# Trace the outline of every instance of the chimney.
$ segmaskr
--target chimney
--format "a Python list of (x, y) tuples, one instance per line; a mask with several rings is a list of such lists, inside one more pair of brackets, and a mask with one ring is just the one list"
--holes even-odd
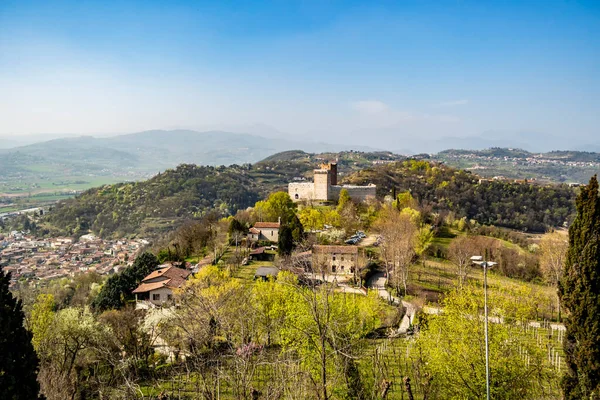
[(278, 224), (281, 225), (281, 217), (278, 217)]

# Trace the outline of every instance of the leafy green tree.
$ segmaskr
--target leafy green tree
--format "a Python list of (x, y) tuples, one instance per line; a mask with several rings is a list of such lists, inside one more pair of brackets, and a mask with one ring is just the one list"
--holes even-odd
[(83, 392), (88, 393), (88, 385), (91, 379), (89, 375), (94, 366), (98, 366), (98, 348), (109, 347), (112, 342), (113, 334), (108, 327), (98, 322), (88, 308), (76, 308), (72, 307), (58, 311), (55, 315), (44, 336), (40, 338), (39, 353), (41, 362), (40, 381), (44, 393), (49, 400), (70, 398), (75, 399), (79, 393), (84, 398)]
[(277, 281), (271, 279), (266, 281), (258, 280), (252, 289), (252, 302), (256, 311), (255, 315), (257, 319), (259, 341), (262, 339), (268, 347), (274, 342), (274, 339), (279, 338), (279, 330), (283, 325), (286, 315), (285, 299), (289, 296), (290, 285), (295, 286), (298, 282), (297, 276), (287, 271), (280, 271), (277, 277)]
[[(424, 362), (423, 367), (432, 378), (429, 393), (435, 393), (439, 399), (474, 400), (484, 399), (486, 395), (486, 369), (484, 335), (484, 324), (480, 316), (483, 305), (483, 294), (481, 289), (467, 284), (449, 294), (443, 301), (443, 313), (426, 317), (426, 323), (421, 323), (421, 330), (417, 339), (417, 345)], [(556, 377), (544, 369), (544, 362), (547, 356), (545, 349), (538, 347), (535, 341), (522, 339), (520, 335), (523, 331), (522, 326), (516, 323), (530, 313), (530, 305), (525, 302), (515, 304), (514, 299), (510, 301), (497, 301), (493, 296), (490, 300), (493, 317), (504, 318), (504, 323), (489, 323), (489, 338), (491, 389), (491, 398), (500, 399), (533, 398), (549, 387)], [(528, 363), (523, 359), (522, 354), (528, 354)]]
[(343, 390), (341, 398), (362, 398), (364, 388), (356, 367), (360, 346), (365, 336), (378, 326), (381, 309), (380, 298), (374, 293), (369, 296), (351, 295), (335, 293), (333, 285), (325, 284), (315, 289), (288, 284), (288, 294), (283, 302), (286, 308), (286, 318), (280, 329), (280, 335), (284, 349), (293, 349), (300, 359), (301, 365), (310, 375), (316, 397), (325, 400), (333, 397), (334, 389)]
[(347, 190), (348, 189), (342, 189), (340, 192), (338, 201), (337, 210), (339, 212), (340, 212), (348, 205), (346, 204), (352, 203), (352, 200)]
[(55, 309), (54, 296), (50, 294), (39, 294), (32, 308), (29, 320), (29, 325), (33, 335), (32, 342), (36, 351), (39, 351), (42, 342), (46, 336), (54, 318), (55, 314), (54, 309)]
[(280, 191), (273, 193), (264, 201), (260, 201), (255, 204), (254, 211), (255, 218), (261, 221), (270, 221), (275, 222), (281, 219), (282, 224), (288, 223), (295, 214), (297, 206), (291, 199), (288, 193)]
[(298, 214), (298, 218), (304, 227), (309, 230), (318, 230), (323, 228), (324, 222), (324, 215), (318, 209), (311, 207), (304, 207)]
[(15, 299), (9, 290), (10, 274), (4, 274), (2, 267), (0, 265), (0, 390), (3, 399), (16, 400), (37, 399), (40, 388), (37, 379), (39, 361), (31, 341), (33, 334), (24, 327), (24, 316), (21, 301)]
[(586, 399), (600, 399), (600, 203), (597, 177), (593, 176), (586, 187), (583, 187), (576, 201), (577, 215), (569, 230), (569, 244), (564, 273), (559, 285), (559, 293), (563, 307), (569, 314), (565, 321), (566, 331), (564, 347), (568, 369), (561, 382), (565, 400)]
[(410, 191), (406, 191), (397, 195), (396, 199), (394, 201), (393, 206), (399, 210), (402, 210), (406, 208), (410, 208), (415, 209), (418, 205), (417, 201), (415, 200)]
[(434, 233), (429, 225), (424, 225), (419, 228), (415, 244), (415, 253), (420, 256), (430, 247), (433, 242), (434, 237)]

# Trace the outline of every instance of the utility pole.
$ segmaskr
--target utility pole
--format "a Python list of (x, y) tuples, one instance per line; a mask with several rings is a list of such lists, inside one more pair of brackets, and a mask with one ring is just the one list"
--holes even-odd
[(473, 256), (471, 258), (472, 262), (482, 267), (484, 275), (484, 310), (485, 342), (486, 373), (486, 399), (490, 400), (490, 380), (489, 357), (489, 347), (488, 324), (488, 317), (487, 294), (487, 270), (498, 263), (485, 261), (482, 256)]

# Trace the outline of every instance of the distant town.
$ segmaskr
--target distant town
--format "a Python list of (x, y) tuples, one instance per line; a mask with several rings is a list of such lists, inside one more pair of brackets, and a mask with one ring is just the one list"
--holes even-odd
[(143, 239), (137, 239), (103, 240), (91, 234), (82, 235), (76, 243), (71, 237), (38, 238), (19, 231), (13, 231), (7, 236), (0, 235), (0, 264), (6, 272), (11, 272), (11, 286), (16, 285), (18, 281), (36, 282), (40, 283), (53, 279), (65, 277), (72, 277), (79, 273), (94, 271), (102, 275), (111, 274), (132, 263), (139, 251), (150, 243)]

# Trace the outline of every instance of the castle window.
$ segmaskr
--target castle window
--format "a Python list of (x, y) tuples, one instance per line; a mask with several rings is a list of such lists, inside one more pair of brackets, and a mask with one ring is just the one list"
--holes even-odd
[(299, 195), (297, 194), (295, 194), (295, 199), (299, 199)]
[(336, 261), (336, 257), (334, 254), (332, 257), (332, 261)]

